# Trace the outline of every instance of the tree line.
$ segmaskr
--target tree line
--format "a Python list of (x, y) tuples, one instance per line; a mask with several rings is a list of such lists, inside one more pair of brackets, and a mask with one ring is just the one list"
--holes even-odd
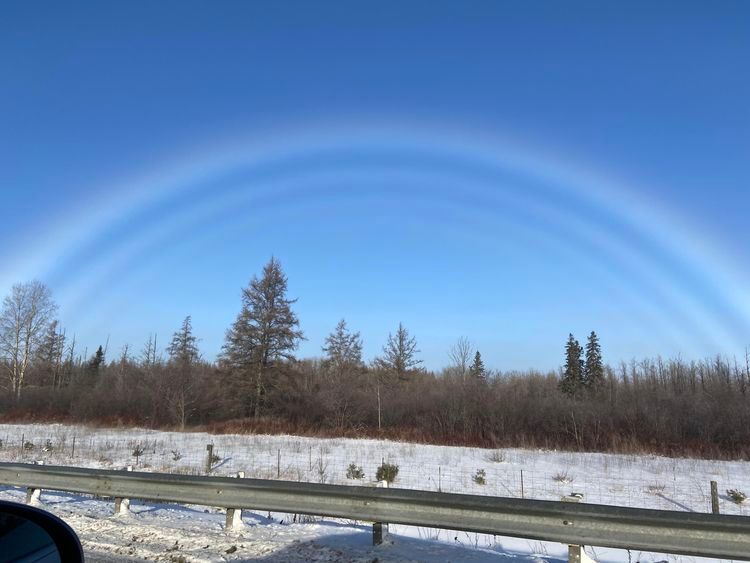
[(294, 353), (304, 336), (293, 308), (296, 300), (287, 297), (287, 279), (278, 260), (273, 257), (242, 291), (240, 311), (228, 330), (217, 361), (202, 359), (189, 315), (166, 344), (164, 358), (153, 334), (139, 352), (126, 346), (111, 359), (105, 343), (90, 356), (78, 352), (74, 336), (69, 338), (56, 317), (57, 308), (47, 287), (36, 281), (16, 285), (4, 299), (0, 313), (0, 367), (6, 375), (0, 400), (0, 413), (4, 420), (52, 420), (141, 425), (164, 428), (202, 428), (214, 431), (290, 432), (337, 436), (377, 436), (436, 443), (467, 444), (490, 447), (511, 446), (747, 458), (750, 454), (750, 409), (746, 395), (750, 376), (750, 356), (739, 362), (719, 357), (702, 361), (648, 359), (612, 366), (605, 364), (597, 334), (591, 331), (584, 347), (570, 334), (564, 349), (564, 365), (553, 371), (504, 372), (486, 369), (480, 353), (467, 338), (459, 338), (448, 352), (449, 365), (438, 372), (424, 369), (415, 337), (401, 324), (388, 337), (380, 355), (368, 364), (362, 359), (362, 337), (342, 319), (324, 341), (320, 358), (298, 359)]

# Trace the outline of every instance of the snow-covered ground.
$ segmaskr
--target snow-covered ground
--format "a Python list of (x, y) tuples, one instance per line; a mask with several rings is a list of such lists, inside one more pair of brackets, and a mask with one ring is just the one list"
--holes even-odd
[[(0, 425), (0, 461), (44, 461), (48, 464), (111, 468), (133, 465), (136, 470), (204, 474), (207, 444), (212, 444), (219, 459), (211, 474), (233, 475), (242, 470), (247, 477), (347, 484), (357, 484), (345, 475), (351, 462), (365, 470), (363, 485), (374, 478), (375, 469), (384, 460), (400, 466), (394, 487), (556, 500), (575, 491), (584, 494), (583, 502), (701, 512), (710, 512), (710, 480), (718, 481), (722, 514), (747, 514), (747, 507), (733, 503), (724, 493), (728, 488), (750, 492), (750, 463), (512, 449), (496, 450), (422, 445), (375, 440), (321, 439), (286, 436), (224, 435), (160, 432), (141, 429), (97, 429), (68, 425)], [(45, 491), (42, 504), (68, 521), (80, 535), (90, 561), (116, 561), (136, 558), (161, 561), (214, 561), (239, 560), (290, 561), (316, 560), (331, 561), (554, 561), (567, 559), (566, 545), (403, 526), (391, 526), (392, 543), (372, 548), (370, 523), (315, 518), (294, 522), (291, 515), (244, 512), (245, 528), (238, 532), (224, 532), (222, 510), (133, 502), (131, 515), (112, 518), (112, 502), (76, 495)], [(691, 558), (587, 547), (588, 553), (601, 561), (687, 561)], [(0, 492), (0, 498), (23, 500), (23, 491), (7, 488)], [(479, 470), (485, 471), (485, 485), (475, 478)], [(133, 453), (137, 448), (144, 452), (137, 460)]]

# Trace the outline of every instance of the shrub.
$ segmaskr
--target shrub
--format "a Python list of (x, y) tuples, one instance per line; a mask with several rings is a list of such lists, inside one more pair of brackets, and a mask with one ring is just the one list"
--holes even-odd
[(663, 493), (666, 487), (666, 485), (661, 483), (653, 483), (648, 486), (647, 490), (649, 494), (652, 494), (657, 495)]
[(138, 464), (139, 458), (143, 455), (145, 451), (143, 447), (139, 443), (138, 446), (137, 444), (132, 452), (132, 456), (136, 458), (136, 465)]
[(486, 483), (486, 473), (484, 469), (478, 469), (472, 478), (475, 484), (481, 485), (485, 485)]
[(390, 484), (394, 482), (397, 476), (399, 470), (399, 466), (395, 464), (391, 464), (384, 461), (378, 468), (376, 472), (376, 481), (385, 481)]
[(566, 471), (562, 471), (553, 476), (553, 480), (556, 482), (565, 484), (572, 483), (575, 479)]
[(741, 504), (747, 499), (747, 495), (743, 492), (737, 489), (727, 489), (727, 494), (730, 499), (737, 504)]
[(220, 456), (214, 453), (211, 456), (210, 461), (210, 465), (212, 466), (220, 462), (222, 459)]
[(177, 450), (171, 450), (173, 462), (174, 461), (179, 461), (181, 458), (182, 460), (182, 454)]
[(44, 452), (49, 452), (53, 451), (54, 447), (51, 440), (47, 439), (49, 440), (46, 440), (45, 446), (42, 448)]
[(358, 466), (354, 463), (350, 463), (347, 469), (346, 476), (349, 479), (362, 479), (366, 476), (362, 468), (363, 467)]
[(493, 450), (487, 457), (487, 461), (495, 463), (504, 463), (506, 460), (505, 453), (501, 450)]
[(33, 443), (29, 441), (26, 441), (24, 444), (23, 448), (30, 451), (34, 449), (34, 447), (35, 447)]

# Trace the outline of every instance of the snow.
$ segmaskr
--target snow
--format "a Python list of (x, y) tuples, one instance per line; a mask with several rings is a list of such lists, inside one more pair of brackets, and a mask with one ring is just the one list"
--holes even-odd
[[(710, 512), (710, 480), (719, 481), (721, 513), (746, 515), (748, 508), (731, 502), (725, 495), (726, 488), (750, 491), (750, 463), (639, 456), (510, 449), (496, 450), (425, 445), (374, 440), (332, 439), (255, 435), (217, 435), (153, 431), (144, 429), (105, 429), (57, 425), (0, 425), (0, 462), (43, 461), (47, 464), (113, 469), (131, 465), (140, 471), (204, 474), (207, 443), (220, 458), (211, 474), (234, 476), (240, 470), (248, 477), (343, 484), (359, 484), (345, 477), (350, 462), (362, 467), (367, 477), (360, 483), (368, 486), (382, 460), (400, 466), (395, 487), (517, 497), (529, 498), (555, 500), (572, 493), (583, 493), (583, 502), (673, 510)], [(287, 514), (244, 511), (241, 531), (224, 531), (224, 511), (212, 508), (145, 503), (133, 499), (129, 515), (113, 517), (113, 502), (85, 496), (47, 491), (42, 494), (42, 506), (62, 517), (79, 533), (89, 561), (231, 561), (250, 560), (273, 561), (566, 561), (566, 545), (451, 531), (392, 525), (389, 544), (372, 547), (371, 523), (323, 518), (295, 518)], [(589, 555), (600, 561), (691, 561), (695, 558), (587, 547)], [(0, 499), (23, 501), (26, 492), (7, 487), (0, 491)], [(479, 469), (485, 470), (486, 485), (476, 483), (473, 478)], [(132, 454), (137, 445), (145, 451), (137, 461)], [(21, 447), (26, 441), (34, 445), (31, 449)], [(52, 450), (43, 451), (49, 441)]]

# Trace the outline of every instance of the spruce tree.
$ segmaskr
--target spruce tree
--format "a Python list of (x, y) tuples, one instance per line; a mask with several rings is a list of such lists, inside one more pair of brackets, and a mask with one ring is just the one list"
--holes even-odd
[(105, 360), (105, 354), (101, 345), (100, 345), (95, 353), (88, 361), (85, 366), (82, 383), (87, 386), (94, 386), (98, 380), (99, 371)]
[(474, 378), (484, 379), (486, 376), (485, 368), (479, 351), (477, 350), (472, 364), (469, 369), (470, 369), (470, 373)]
[(597, 390), (604, 384), (604, 370), (601, 350), (598, 337), (593, 330), (588, 337), (585, 352), (585, 362), (583, 380), (586, 387), (592, 390)]
[(287, 279), (277, 259), (273, 258), (264, 266), (262, 278), (254, 276), (248, 287), (242, 290), (242, 308), (231, 328), (227, 331), (222, 355), (222, 359), (230, 369), (252, 385), (251, 399), (253, 416), (257, 418), (260, 414), (261, 405), (265, 390), (265, 378), (270, 368), (279, 360), (294, 360), (293, 353), (304, 334), (299, 329), (299, 322), (291, 307), (297, 299), (287, 299)]
[(559, 385), (561, 391), (568, 396), (574, 396), (583, 385), (583, 373), (584, 369), (582, 355), (582, 349), (579, 343), (570, 333), (565, 349), (566, 358), (563, 376)]

